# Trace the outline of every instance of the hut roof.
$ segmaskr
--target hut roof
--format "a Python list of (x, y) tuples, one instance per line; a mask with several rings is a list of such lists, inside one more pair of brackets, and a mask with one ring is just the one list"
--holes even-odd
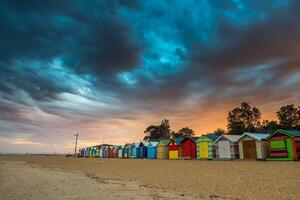
[(164, 140), (160, 140), (159, 143), (159, 144), (166, 145), (164, 146), (168, 145), (171, 140), (169, 139), (162, 139)]
[(150, 142), (144, 141), (141, 142), (141, 144), (145, 145), (143, 146), (148, 146)]
[(198, 138), (199, 140), (199, 137), (195, 137), (189, 136), (187, 137), (185, 137), (182, 141), (182, 142), (187, 139), (189, 139), (195, 142)]
[(149, 142), (149, 145), (153, 145), (151, 146), (156, 147), (157, 146), (159, 142), (155, 141), (151, 141), (153, 142)]
[(217, 140), (220, 136), (221, 135), (213, 134), (204, 135), (206, 136), (206, 137), (213, 141)]
[(131, 148), (132, 144), (127, 143), (124, 147), (125, 148)]
[(279, 132), (289, 136), (292, 137), (300, 137), (300, 131), (296, 130), (290, 130), (278, 129), (278, 130), (271, 134), (265, 139), (268, 139), (272, 137), (272, 136)]
[(232, 142), (237, 142), (241, 136), (239, 135), (228, 135), (224, 134), (220, 136), (215, 142), (216, 143), (217, 142), (223, 137)]
[(174, 138), (171, 140), (175, 141), (176, 144), (181, 144), (181, 142), (185, 139), (183, 138)]
[(262, 133), (252, 133), (246, 132), (240, 136), (239, 140), (245, 137), (246, 136), (248, 136), (256, 140), (260, 140), (258, 141), (266, 139), (270, 134)]

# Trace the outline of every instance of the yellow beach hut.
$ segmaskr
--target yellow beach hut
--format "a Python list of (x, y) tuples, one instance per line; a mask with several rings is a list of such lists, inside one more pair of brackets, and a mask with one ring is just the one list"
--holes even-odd
[(160, 140), (157, 146), (157, 159), (168, 159), (169, 157), (169, 153), (168, 149), (169, 143), (172, 141), (169, 139), (163, 139), (161, 140)]
[(197, 155), (197, 159), (212, 159), (214, 155), (214, 146), (213, 142), (219, 138), (219, 135), (212, 134), (210, 135), (203, 135), (199, 137), (196, 141), (196, 147)]

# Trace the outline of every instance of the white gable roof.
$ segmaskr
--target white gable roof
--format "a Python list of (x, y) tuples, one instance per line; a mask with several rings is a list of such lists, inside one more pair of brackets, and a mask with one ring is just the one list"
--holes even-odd
[(222, 137), (222, 136), (228, 140), (232, 142), (237, 142), (240, 138), (242, 136), (238, 135), (228, 135), (224, 134), (219, 137), (218, 138), (214, 143), (217, 143)]
[(245, 137), (246, 136), (247, 136), (259, 141), (267, 138), (270, 134), (262, 133), (252, 133), (246, 132), (240, 136), (239, 140)]
[(156, 147), (157, 146), (159, 142), (150, 142), (153, 147)]

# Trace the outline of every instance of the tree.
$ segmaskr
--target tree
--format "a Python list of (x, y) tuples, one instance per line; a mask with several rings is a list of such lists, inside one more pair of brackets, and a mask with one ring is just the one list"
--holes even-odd
[(300, 125), (300, 107), (295, 107), (294, 104), (292, 104), (290, 105), (282, 106), (277, 112), (276, 111), (280, 126), (280, 127), (284, 129), (297, 129)]
[(171, 132), (170, 127), (169, 120), (165, 119), (164, 118), (159, 126), (153, 125), (148, 126), (144, 132), (147, 135), (144, 138), (144, 140), (157, 140), (161, 138), (170, 138)]
[(240, 135), (241, 134), (247, 131), (252, 132), (254, 132), (259, 129), (260, 126), (260, 122), (261, 114), (258, 108), (256, 107), (251, 107), (249, 103), (247, 102), (243, 102), (240, 107), (235, 108), (231, 111), (228, 114), (228, 118), (227, 116), (228, 122), (228, 130), (230, 134)]
[(212, 132), (208, 133), (209, 134), (221, 135), (222, 134), (227, 134), (225, 130), (221, 128), (219, 128), (217, 129)]
[(188, 127), (184, 127), (186, 128), (181, 128), (177, 133), (173, 131), (172, 130), (172, 134), (171, 134), (173, 138), (182, 138), (190, 136), (194, 136), (195, 135), (194, 131), (190, 128)]
[(260, 132), (268, 133), (272, 133), (278, 129), (280, 128), (280, 126), (277, 121), (275, 121), (263, 120), (260, 130)]

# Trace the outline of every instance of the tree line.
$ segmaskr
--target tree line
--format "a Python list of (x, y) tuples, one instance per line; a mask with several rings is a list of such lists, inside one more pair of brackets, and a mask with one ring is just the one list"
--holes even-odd
[[(283, 106), (276, 112), (277, 121), (273, 120), (262, 120), (260, 110), (256, 106), (252, 106), (247, 102), (242, 102), (241, 105), (228, 112), (227, 121), (227, 131), (223, 129), (219, 128), (212, 132), (207, 134), (228, 134), (239, 135), (245, 132), (252, 132), (271, 133), (278, 129), (300, 130), (300, 106), (295, 106), (294, 104)], [(194, 130), (188, 127), (181, 128), (177, 131), (172, 131), (170, 127), (170, 123), (168, 119), (163, 119), (160, 125), (152, 125), (148, 126), (144, 132), (146, 135), (143, 140), (158, 140), (162, 138), (182, 138), (195, 135)]]

